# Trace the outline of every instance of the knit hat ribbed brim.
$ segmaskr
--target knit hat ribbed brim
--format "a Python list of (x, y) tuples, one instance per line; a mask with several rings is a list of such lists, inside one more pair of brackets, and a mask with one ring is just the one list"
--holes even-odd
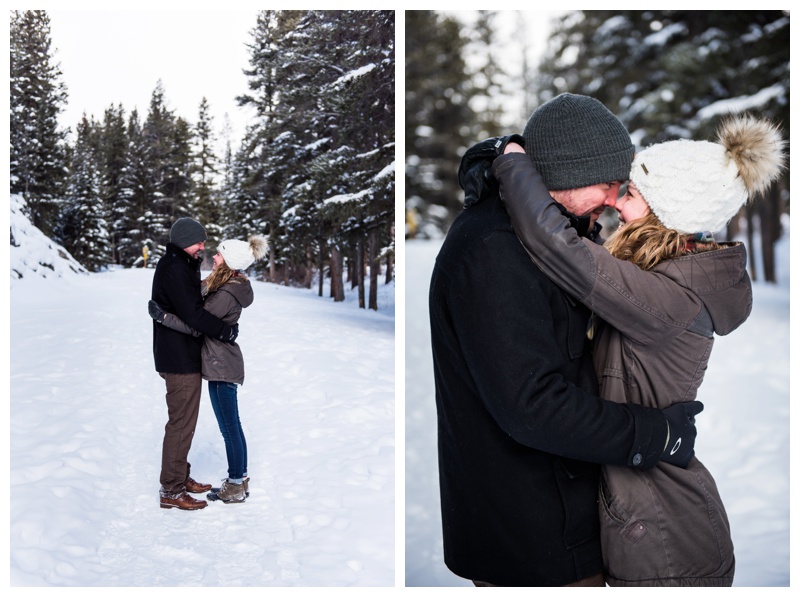
[(549, 190), (559, 190), (579, 188), (601, 183), (628, 179), (635, 149), (628, 133), (621, 121), (596, 99), (586, 96), (564, 93), (547, 102), (535, 110), (529, 119), (523, 134), (526, 152), (535, 164)]
[(177, 220), (171, 228), (169, 237), (170, 242), (183, 249), (207, 240), (207, 235), (205, 229), (200, 223), (193, 219), (184, 217)]

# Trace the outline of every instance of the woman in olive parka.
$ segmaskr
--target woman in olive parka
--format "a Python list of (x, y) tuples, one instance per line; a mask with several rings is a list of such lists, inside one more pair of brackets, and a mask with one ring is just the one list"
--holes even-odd
[[(765, 190), (779, 175), (783, 162), (783, 140), (772, 124), (747, 116), (728, 118), (720, 127), (717, 142), (678, 140), (653, 145), (634, 156), (627, 193), (616, 201), (621, 227), (602, 246), (579, 238), (550, 197), (534, 165), (519, 145), (510, 144), (492, 166), (514, 229), (534, 262), (556, 283), (594, 312), (590, 329), (600, 393), (604, 399), (660, 408), (695, 399), (709, 360), (715, 336), (731, 333), (749, 317), (753, 299), (744, 244), (715, 242), (711, 233), (721, 230), (750, 197)], [(731, 586), (735, 563), (728, 519), (713, 477), (695, 456), (686, 470), (660, 461), (652, 470), (605, 465), (599, 490), (602, 550), (607, 583), (613, 586)]]

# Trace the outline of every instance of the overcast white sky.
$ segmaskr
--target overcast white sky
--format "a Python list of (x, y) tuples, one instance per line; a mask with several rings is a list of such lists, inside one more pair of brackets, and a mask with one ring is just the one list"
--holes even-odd
[(237, 106), (235, 97), (247, 92), (247, 78), (241, 70), (249, 67), (249, 55), (245, 44), (251, 41), (250, 31), (256, 26), (257, 10), (49, 10), (52, 46), (68, 90), (68, 104), (61, 116), (62, 126), (74, 129), (84, 113), (102, 121), (105, 108), (122, 103), (127, 115), (136, 107), (141, 119), (146, 118), (151, 96), (159, 79), (163, 84), (168, 108), (192, 123), (196, 123), (201, 100), (205, 96), (209, 102), (214, 126), (220, 136), (226, 112), (231, 120), (234, 147), (243, 134), (251, 111)]

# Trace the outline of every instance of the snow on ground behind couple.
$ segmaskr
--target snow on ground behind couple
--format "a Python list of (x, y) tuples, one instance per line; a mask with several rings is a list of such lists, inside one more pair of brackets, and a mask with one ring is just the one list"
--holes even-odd
[[(196, 513), (158, 508), (161, 443), (167, 417), (163, 382), (153, 367), (151, 321), (147, 311), (153, 271), (137, 269), (43, 280), (30, 277), (14, 282), (11, 292), (11, 477), (11, 585), (102, 586), (390, 586), (394, 584), (394, 285), (382, 286), (378, 312), (360, 309), (352, 301), (336, 304), (309, 291), (253, 281), (256, 302), (242, 314), (239, 339), (245, 358), (246, 379), (239, 391), (240, 414), (248, 443), (251, 496), (244, 505), (215, 503)], [(199, 421), (190, 456), (192, 478), (217, 485), (227, 474), (225, 451), (204, 383)]]
[[(790, 512), (789, 489), (789, 223), (787, 218), (784, 235), (776, 247), (778, 284), (755, 283), (752, 316), (728, 337), (717, 337), (705, 379), (698, 396), (706, 408), (697, 418), (698, 436), (695, 452), (715, 478), (730, 521), (736, 559), (735, 586), (789, 586), (789, 528)], [(405, 542), (406, 584), (410, 586), (472, 586), (452, 573), (443, 564), (436, 453), (436, 414), (427, 305), (429, 278), (442, 241), (413, 241), (406, 243), (407, 281), (405, 310), (406, 364), (405, 373), (406, 461), (406, 533)]]

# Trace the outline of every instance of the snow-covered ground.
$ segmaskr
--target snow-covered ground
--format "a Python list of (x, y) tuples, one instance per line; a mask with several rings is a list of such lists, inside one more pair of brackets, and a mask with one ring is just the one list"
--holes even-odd
[[(789, 238), (787, 234), (778, 244), (778, 285), (754, 284), (754, 309), (748, 321), (728, 337), (718, 337), (699, 397), (706, 409), (697, 419), (698, 435), (695, 452), (715, 477), (730, 519), (736, 556), (735, 586), (789, 586), (790, 577), (789, 394)], [(405, 352), (406, 445), (405, 498), (406, 525), (405, 548), (406, 586), (472, 586), (469, 582), (454, 575), (443, 565), (437, 470), (436, 415), (427, 308), (428, 286), (433, 263), (442, 241), (412, 241), (406, 243)]]
[[(153, 270), (119, 269), (97, 274), (75, 274), (68, 267), (46, 279), (33, 274), (13, 282), (10, 294), (11, 329), (10, 386), (10, 585), (15, 586), (395, 586), (395, 385), (394, 284), (381, 287), (378, 312), (359, 309), (353, 299), (337, 304), (310, 291), (254, 282), (255, 303), (242, 313), (239, 341), (245, 356), (246, 378), (239, 392), (241, 418), (248, 444), (251, 497), (243, 504), (212, 503), (200, 512), (159, 509), (158, 498), (161, 444), (167, 417), (163, 382), (153, 368), (151, 322), (147, 312)], [(200, 416), (190, 456), (193, 478), (216, 485), (227, 472), (224, 446), (204, 385)], [(23, 258), (24, 246), (12, 258), (12, 266)]]

